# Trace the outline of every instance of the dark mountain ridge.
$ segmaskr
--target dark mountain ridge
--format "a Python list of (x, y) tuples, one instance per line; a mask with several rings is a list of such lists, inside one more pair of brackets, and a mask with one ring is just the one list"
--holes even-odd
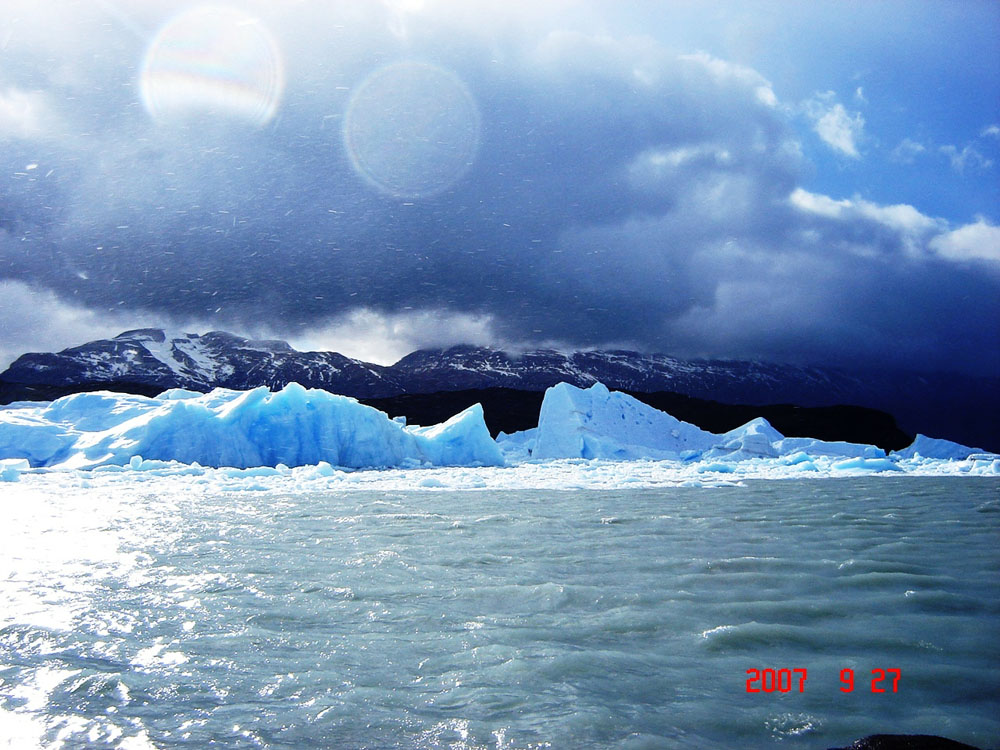
[[(416, 351), (390, 367), (372, 364), (331, 352), (299, 352), (282, 341), (255, 341), (219, 331), (203, 334), (169, 334), (159, 329), (140, 329), (54, 353), (23, 354), (0, 377), (0, 402), (48, 399), (82, 390), (107, 389), (152, 394), (174, 387), (203, 391), (216, 387), (246, 389), (263, 385), (275, 390), (291, 382), (368, 400), (447, 392), (499, 389), (535, 393), (562, 381), (584, 387), (599, 381), (613, 389), (644, 395), (663, 392), (714, 403), (759, 407), (778, 404), (806, 407), (859, 406), (891, 413), (906, 434), (919, 432), (993, 450), (1000, 448), (1000, 378), (979, 378), (956, 374), (896, 372), (849, 372), (841, 369), (729, 360), (685, 360), (664, 355), (622, 351), (562, 352), (544, 349), (515, 354), (487, 347), (464, 346)], [(744, 412), (752, 417), (764, 414), (759, 408)], [(711, 409), (703, 405), (694, 410), (707, 414)]]

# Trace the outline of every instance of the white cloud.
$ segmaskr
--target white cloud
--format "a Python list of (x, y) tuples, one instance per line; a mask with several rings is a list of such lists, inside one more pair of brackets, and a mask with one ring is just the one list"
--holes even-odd
[(727, 82), (735, 82), (752, 89), (758, 102), (768, 107), (777, 107), (778, 101), (771, 83), (757, 71), (751, 68), (720, 59), (703, 52), (680, 56), (681, 60), (697, 63), (709, 71), (717, 80)]
[(859, 218), (868, 219), (906, 235), (920, 235), (936, 231), (941, 231), (947, 227), (946, 222), (925, 215), (909, 204), (882, 205), (858, 198), (837, 200), (824, 195), (812, 193), (798, 187), (789, 197), (790, 203), (801, 211), (832, 219), (852, 220)]
[(851, 158), (860, 158), (858, 144), (863, 137), (865, 120), (859, 112), (849, 113), (841, 103), (831, 103), (834, 95), (832, 91), (808, 101), (805, 106), (806, 113), (813, 121), (813, 128), (823, 142), (835, 151)]
[(949, 160), (952, 168), (958, 173), (962, 173), (969, 167), (984, 169), (990, 169), (993, 165), (993, 161), (986, 157), (971, 145), (966, 145), (960, 150), (956, 147), (952, 145), (945, 145), (939, 149)]
[(796, 188), (789, 197), (790, 203), (801, 211), (829, 218), (841, 218), (846, 210), (852, 209), (853, 203), (848, 199), (836, 200), (824, 195), (812, 193), (801, 188)]
[(178, 319), (160, 312), (94, 310), (63, 299), (49, 289), (14, 280), (1, 280), (0, 285), (0, 372), (23, 353), (57, 351), (94, 340), (111, 338), (126, 330), (149, 327), (196, 333), (223, 328), (235, 334), (257, 339), (286, 338), (298, 350), (334, 351), (369, 362), (391, 364), (418, 348), (440, 347), (463, 343), (485, 345), (496, 342), (491, 317), (427, 310), (385, 314), (367, 309), (357, 309), (291, 339), (267, 325), (260, 326)]
[(940, 235), (931, 240), (930, 247), (942, 257), (953, 261), (985, 260), (1000, 263), (1000, 226), (990, 224), (980, 216), (975, 223), (965, 225), (954, 230)]
[[(0, 98), (9, 97), (6, 85), (47, 89), (60, 131), (94, 130), (94, 136), (61, 146), (74, 166), (56, 189), (36, 193), (56, 210), (27, 204), (13, 211), (59, 259), (50, 269), (39, 254), (11, 253), (11, 272), (59, 288), (65, 297), (23, 286), (0, 303), (0, 341), (49, 350), (140, 325), (167, 325), (172, 312), (216, 309), (191, 300), (229, 299), (214, 327), (291, 339), (296, 348), (330, 349), (385, 364), (419, 347), (557, 337), (577, 345), (630, 338), (641, 348), (667, 349), (684, 341), (708, 356), (796, 357), (794, 347), (827, 359), (852, 353), (858, 329), (873, 333), (872, 361), (878, 362), (888, 341), (904, 362), (925, 328), (947, 345), (967, 304), (995, 309), (995, 277), (962, 260), (989, 254), (990, 225), (958, 229), (903, 203), (892, 205), (794, 189), (811, 181), (794, 132), (816, 128), (813, 145), (855, 160), (867, 149), (864, 91), (851, 88), (783, 106), (770, 82), (756, 70), (702, 53), (677, 58), (695, 36), (662, 42), (658, 26), (604, 24), (607, 4), (518, 0), (494, 4), (452, 0), (325, 0), (251, 1), (275, 33), (299, 82), (288, 94), (281, 129), (329, 143), (313, 126), (334, 128), (350, 92), (373, 68), (399, 57), (423, 57), (456, 66), (492, 127), (477, 153), (476, 176), (434, 207), (401, 208), (364, 189), (337, 148), (310, 148), (307, 169), (279, 132), (245, 144), (227, 132), (205, 134), (204, 149), (149, 124), (131, 88), (145, 43), (129, 32), (134, 25), (151, 34), (177, 10), (176, 0), (95, 2), (72, 5), (59, 32), (43, 22), (32, 26), (47, 45), (37, 49), (20, 28), (11, 38), (26, 69), (0, 79)], [(932, 130), (898, 144), (896, 159), (919, 159), (949, 172)], [(58, 0), (11, 0), (15, 7), (60, 19)], [(686, 310), (713, 310), (719, 313), (686, 339)], [(31, 117), (7, 115), (8, 130), (43, 132)], [(941, 315), (917, 319), (928, 289), (934, 289)], [(29, 142), (12, 164), (49, 163)], [(118, 303), (136, 309), (134, 321), (105, 312)], [(65, 301), (76, 287), (97, 315)], [(79, 77), (56, 81), (49, 57)], [(128, 10), (128, 19), (94, 11), (105, 5)], [(996, 140), (971, 144), (993, 159)], [(94, 281), (79, 285), (68, 273), (77, 267)], [(865, 176), (878, 193), (879, 174)], [(977, 119), (969, 135), (990, 123)]]
[(870, 220), (897, 233), (901, 244), (911, 258), (936, 257), (958, 263), (973, 261), (988, 261), (1000, 263), (1000, 227), (979, 216), (975, 222), (953, 229), (945, 220), (927, 216), (908, 204), (882, 205), (858, 198), (838, 200), (798, 188), (789, 195), (789, 203), (801, 212), (836, 221), (846, 227), (862, 219)]
[(637, 82), (646, 88), (658, 84), (667, 70), (668, 57), (660, 46), (653, 40), (647, 37), (632, 37), (624, 39), (560, 29), (547, 33), (528, 54), (526, 63), (537, 71), (558, 75), (569, 73), (604, 79), (617, 79), (633, 84)]
[(42, 137), (50, 134), (55, 122), (54, 114), (44, 94), (38, 91), (26, 91), (12, 88), (0, 92), (0, 139), (7, 137), (30, 139)]
[(631, 184), (639, 189), (655, 184), (659, 180), (674, 178), (676, 170), (687, 167), (691, 167), (710, 170), (714, 168), (724, 169), (734, 163), (733, 154), (726, 148), (713, 144), (702, 144), (669, 149), (652, 149), (638, 155), (628, 166), (628, 172)]
[(981, 131), (978, 138), (960, 148), (954, 145), (948, 144), (939, 146), (932, 143), (925, 144), (909, 138), (904, 138), (889, 155), (890, 159), (898, 163), (909, 164), (913, 163), (918, 156), (930, 153), (933, 151), (947, 158), (953, 170), (961, 175), (968, 169), (986, 170), (994, 167), (994, 160), (984, 155), (973, 143), (982, 139), (1000, 136), (1000, 126), (992, 125)]
[[(797, 187), (789, 197), (789, 203), (803, 213), (835, 221), (842, 228), (872, 224), (890, 232), (907, 256), (913, 259), (925, 258), (928, 254), (929, 241), (950, 229), (945, 220), (928, 216), (909, 204), (898, 204), (884, 205), (858, 198), (837, 200), (824, 195), (812, 193)], [(875, 256), (879, 254), (874, 234), (869, 232), (870, 236), (868, 242), (849, 242), (843, 245), (857, 255)]]
[(913, 163), (918, 155), (926, 153), (927, 149), (922, 143), (905, 137), (890, 154), (890, 158), (898, 163), (909, 164)]
[(65, 301), (48, 289), (29, 285), (21, 281), (3, 280), (0, 284), (0, 370), (5, 369), (14, 359), (28, 351), (56, 351), (96, 339), (110, 337), (128, 329), (162, 324), (162, 317), (131, 311), (127, 313), (104, 313)]
[(358, 308), (290, 339), (289, 344), (302, 351), (333, 351), (368, 362), (387, 365), (394, 363), (407, 354), (422, 348), (445, 347), (458, 344), (488, 345), (497, 343), (492, 316), (430, 310), (413, 310), (396, 313), (384, 313), (366, 308)]
[(941, 229), (946, 224), (941, 220), (926, 216), (914, 207), (908, 204), (881, 205), (867, 201), (861, 200), (856, 203), (859, 214), (906, 235), (919, 235)]

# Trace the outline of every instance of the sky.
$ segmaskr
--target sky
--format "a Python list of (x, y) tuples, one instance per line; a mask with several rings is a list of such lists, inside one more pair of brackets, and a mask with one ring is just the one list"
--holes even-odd
[(25, 351), (51, 351), (138, 327), (229, 331), (389, 364), (414, 349), (465, 343), (523, 349), (627, 348), (683, 356), (1000, 375), (1000, 5), (992, 0), (771, 1), (507, 0), (254, 0), (207, 4), (170, 0), (5, 0), (0, 29), (0, 368)]

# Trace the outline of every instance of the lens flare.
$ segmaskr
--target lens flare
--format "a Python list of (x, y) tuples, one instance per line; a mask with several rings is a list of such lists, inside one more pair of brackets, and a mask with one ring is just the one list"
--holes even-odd
[(400, 62), (374, 72), (355, 91), (349, 103), (344, 122), (344, 143), (356, 171), (381, 191), (397, 197), (416, 198), (433, 196), (451, 187), (464, 175), (473, 162), (479, 141), (480, 118), (475, 102), (463, 82), (450, 72), (436, 66), (420, 62)]
[(240, 119), (257, 126), (264, 126), (276, 113), (284, 85), (283, 65), (277, 44), (265, 26), (257, 19), (238, 10), (226, 7), (201, 6), (184, 12), (167, 23), (149, 45), (142, 66), (140, 86), (144, 106), (155, 120), (163, 122), (206, 115)]

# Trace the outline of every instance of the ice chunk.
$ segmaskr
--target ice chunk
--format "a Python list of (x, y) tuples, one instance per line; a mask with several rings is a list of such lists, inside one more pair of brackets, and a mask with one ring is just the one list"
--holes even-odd
[(902, 471), (901, 469), (892, 459), (886, 458), (874, 458), (856, 457), (835, 463), (831, 466), (835, 470), (858, 470), (869, 472)]
[[(786, 438), (761, 417), (721, 435), (709, 433), (644, 404), (627, 394), (612, 392), (599, 383), (585, 390), (562, 383), (547, 390), (542, 405), (532, 458), (599, 458), (616, 460), (669, 459), (689, 461), (721, 459), (736, 461), (758, 458), (769, 459), (802, 453), (814, 456), (845, 458), (882, 459), (887, 454), (873, 445), (825, 441), (808, 438)], [(505, 437), (501, 442), (507, 455), (515, 456), (518, 444), (513, 437)]]
[(810, 438), (794, 437), (796, 438), (784, 438), (773, 445), (778, 455), (786, 455), (804, 452), (812, 456), (819, 456), (875, 459), (884, 458), (886, 455), (884, 450), (875, 446), (871, 445), (841, 441), (826, 441)]
[(587, 389), (580, 389), (563, 382), (546, 390), (542, 404), (532, 457), (538, 459), (567, 458), (594, 458), (629, 460), (644, 458), (679, 458), (682, 452), (691, 450), (700, 451), (709, 450), (717, 441), (718, 437), (653, 408), (624, 393), (611, 392), (600, 382)]
[(974, 454), (984, 452), (980, 449), (968, 447), (948, 440), (931, 438), (918, 433), (913, 443), (908, 447), (892, 454), (903, 459), (925, 458), (940, 459), (963, 460)]
[(30, 468), (29, 463), (26, 459), (6, 459), (0, 460), (0, 482), (15, 482), (19, 480), (20, 474)]
[(193, 391), (181, 388), (176, 388), (172, 389), (168, 389), (155, 397), (159, 400), (182, 400), (201, 397), (205, 395), (197, 391)]
[(800, 451), (787, 456), (782, 462), (782, 464), (792, 466), (812, 462), (812, 457), (804, 452)]
[(32, 465), (89, 468), (102, 465), (144, 467), (148, 461), (174, 461), (220, 467), (293, 466), (327, 464), (356, 468), (429, 464), (438, 465), (502, 465), (504, 459), (486, 427), (480, 405), (473, 406), (440, 426), (409, 429), (377, 410), (349, 398), (292, 384), (273, 394), (263, 387), (247, 391), (218, 389), (206, 394), (176, 391), (155, 399), (104, 392), (72, 395), (46, 404), (0, 410), (0, 458), (26, 458)]
[(50, 420), (40, 414), (38, 408), (21, 408), (0, 409), (0, 458), (16, 458), (28, 460), (31, 465), (39, 466), (63, 460), (70, 455), (75, 441), (75, 437), (68, 426)]
[(501, 431), (496, 438), (497, 444), (507, 461), (524, 461), (532, 458), (536, 444), (537, 428), (531, 428), (526, 430), (516, 432), (509, 435)]
[(968, 457), (972, 464), (972, 473), (981, 474), (1000, 474), (1000, 457), (995, 454), (983, 453), (981, 454), (974, 454)]
[(783, 435), (771, 426), (765, 418), (757, 418), (744, 425), (719, 436), (719, 440), (709, 453), (709, 456), (724, 456), (733, 459), (759, 457), (772, 458), (778, 455), (775, 444), (783, 439)]
[(424, 460), (436, 465), (502, 465), (504, 461), (501, 451), (486, 429), (483, 408), (478, 402), (441, 424), (428, 427), (409, 427), (408, 432), (416, 437), (419, 442)]
[(734, 467), (730, 464), (718, 462), (705, 462), (698, 464), (697, 471), (701, 473), (711, 472), (718, 473), (734, 473)]

